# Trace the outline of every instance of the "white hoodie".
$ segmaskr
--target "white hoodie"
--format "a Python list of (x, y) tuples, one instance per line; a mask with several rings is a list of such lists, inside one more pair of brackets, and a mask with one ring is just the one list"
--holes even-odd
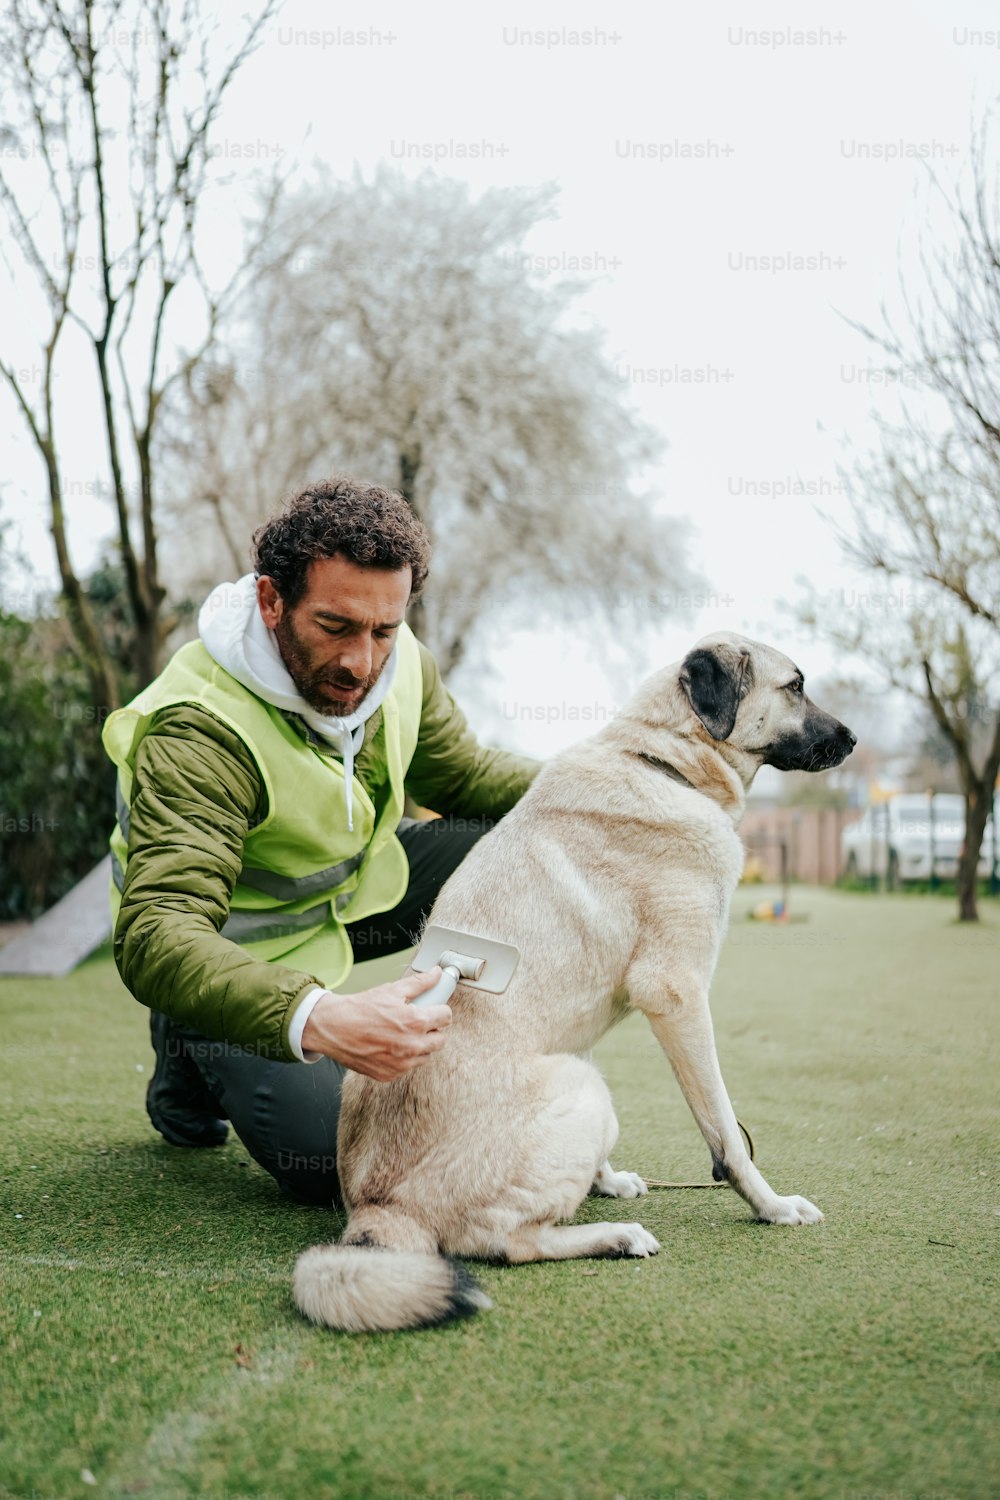
[(348, 716), (324, 716), (309, 706), (299, 694), (283, 662), (274, 632), (264, 624), (257, 601), (255, 577), (251, 572), (234, 584), (221, 584), (212, 591), (201, 608), (198, 619), (199, 636), (212, 657), (239, 682), (257, 696), (276, 707), (297, 714), (316, 733), (335, 747), (344, 764), (347, 826), (353, 832), (352, 795), (354, 756), (363, 743), (365, 722), (381, 704), (393, 683), (397, 659), (394, 647), (369, 695)]

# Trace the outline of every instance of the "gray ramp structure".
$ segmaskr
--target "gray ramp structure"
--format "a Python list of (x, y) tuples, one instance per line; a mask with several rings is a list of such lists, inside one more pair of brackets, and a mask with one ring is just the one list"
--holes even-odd
[(69, 974), (88, 956), (111, 936), (111, 916), (109, 895), (111, 878), (110, 853), (65, 896), (34, 922), (0, 949), (0, 974), (45, 977), (62, 977)]

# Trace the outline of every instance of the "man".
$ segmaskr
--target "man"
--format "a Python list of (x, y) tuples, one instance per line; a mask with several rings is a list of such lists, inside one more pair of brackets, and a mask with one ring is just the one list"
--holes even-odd
[[(104, 725), (104, 746), (118, 769), (118, 825), (112, 836), (116, 962), (125, 985), (150, 1011), (157, 1063), (146, 1101), (152, 1124), (174, 1145), (211, 1146), (225, 1141), (228, 1119), (249, 1151), (292, 1196), (326, 1203), (338, 1197), (335, 1151), (340, 1084), (347, 1067), (385, 1082), (414, 1067), (445, 1043), (449, 1007), (408, 1005), (441, 976), (438, 969), (346, 996), (337, 990), (355, 962), (409, 948), (440, 887), (479, 837), (520, 798), (538, 769), (536, 762), (478, 746), (429, 653), (403, 622), (407, 603), (424, 585), (430, 552), (427, 534), (400, 494), (338, 478), (309, 486), (254, 534), (254, 573), (212, 592), (199, 614), (199, 638), (178, 651), (159, 677)], [(404, 793), (443, 816), (421, 824), (402, 817)]]

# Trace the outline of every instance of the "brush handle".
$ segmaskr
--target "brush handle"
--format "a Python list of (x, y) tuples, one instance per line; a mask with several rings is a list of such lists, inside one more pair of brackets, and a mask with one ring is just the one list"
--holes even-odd
[(459, 971), (455, 966), (445, 965), (440, 978), (431, 989), (418, 996), (409, 1003), (414, 1006), (420, 1006), (432, 1004), (447, 1004), (454, 992), (460, 976)]

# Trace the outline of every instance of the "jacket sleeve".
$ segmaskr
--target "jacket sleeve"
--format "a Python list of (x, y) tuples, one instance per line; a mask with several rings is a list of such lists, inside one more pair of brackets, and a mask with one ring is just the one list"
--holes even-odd
[(437, 664), (431, 652), (420, 642), (423, 683), (422, 717), (416, 748), (405, 779), (406, 789), (418, 804), (446, 816), (451, 815), (500, 817), (514, 806), (527, 789), (542, 766), (540, 761), (480, 745), (469, 727), (466, 718), (445, 687)]
[(128, 837), (129, 856), (121, 905), (114, 936), (115, 961), (124, 984), (139, 1002), (213, 1038), (254, 1048), (262, 1056), (294, 1061), (287, 1028), (300, 1000), (321, 980), (274, 963), (257, 960), (220, 934), (242, 862), (243, 845), (251, 819), (263, 811), (264, 790), (253, 756), (227, 726), (202, 709), (184, 705), (161, 712), (138, 747)]

